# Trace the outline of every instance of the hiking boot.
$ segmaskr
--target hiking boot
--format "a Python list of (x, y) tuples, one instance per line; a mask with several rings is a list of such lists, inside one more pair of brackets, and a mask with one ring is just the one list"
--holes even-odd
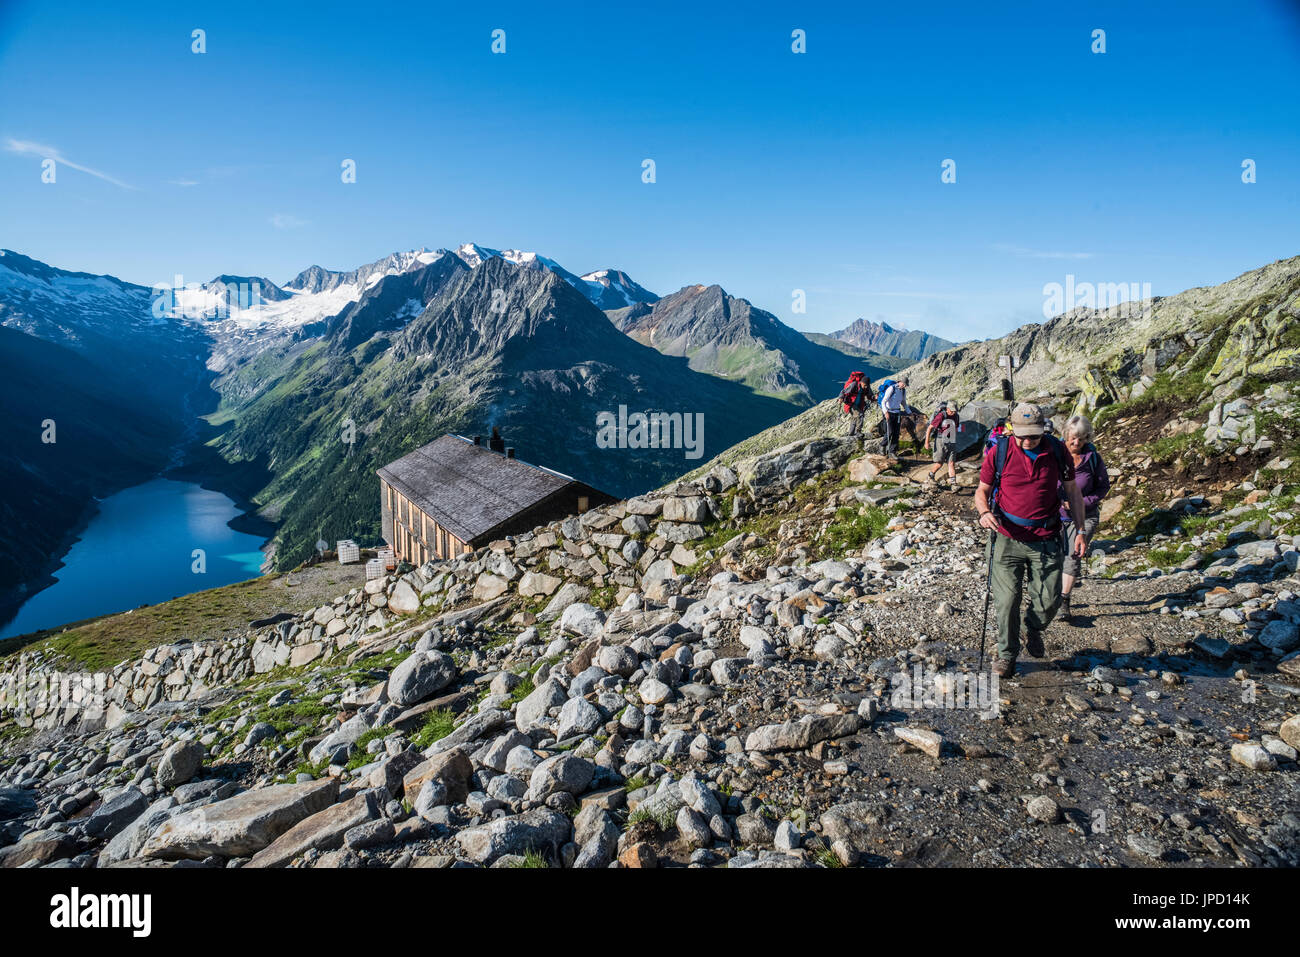
[(1036, 658), (1043, 658), (1046, 654), (1041, 632), (1031, 629), (1026, 626), (1024, 630), (1025, 634), (1024, 646), (1027, 654), (1031, 657)]
[(1065, 623), (1072, 624), (1071, 597), (1065, 594), (1062, 599), (1058, 617)]
[(993, 674), (1002, 679), (1013, 677), (1015, 673), (1015, 659), (1003, 658), (998, 658), (993, 662), (992, 669)]

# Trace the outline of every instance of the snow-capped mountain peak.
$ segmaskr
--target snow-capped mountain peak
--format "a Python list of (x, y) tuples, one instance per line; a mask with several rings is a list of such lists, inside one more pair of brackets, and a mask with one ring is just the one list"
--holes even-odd
[(478, 267), (484, 260), (501, 255), (500, 251), (469, 242), (462, 244), (455, 249), (455, 253), (472, 268)]
[(639, 302), (655, 302), (659, 297), (633, 282), (623, 271), (608, 269), (597, 270), (580, 277), (569, 271), (554, 260), (534, 252), (516, 249), (498, 250), (473, 243), (464, 243), (455, 250), (456, 254), (473, 269), (489, 258), (499, 257), (525, 268), (544, 268), (559, 276), (581, 292), (594, 304), (603, 310), (624, 308)]
[(590, 299), (603, 309), (619, 309), (639, 303), (653, 303), (660, 298), (637, 284), (621, 270), (602, 269), (582, 275), (579, 280), (588, 287), (585, 291)]

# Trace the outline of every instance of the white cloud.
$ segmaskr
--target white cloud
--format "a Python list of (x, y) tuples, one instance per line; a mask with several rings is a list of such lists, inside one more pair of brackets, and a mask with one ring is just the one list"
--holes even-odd
[(186, 178), (179, 178), (168, 180), (170, 184), (183, 187), (188, 187), (198, 185), (200, 181)]
[(307, 221), (290, 214), (277, 213), (270, 218), (270, 222), (276, 229), (291, 229), (301, 227), (309, 224)]
[(68, 167), (88, 174), (124, 189), (133, 190), (138, 189), (103, 172), (69, 160), (55, 147), (33, 142), (8, 138), (4, 146), (7, 151), (25, 155), (35, 155), (45, 159), (53, 159), (58, 165)]

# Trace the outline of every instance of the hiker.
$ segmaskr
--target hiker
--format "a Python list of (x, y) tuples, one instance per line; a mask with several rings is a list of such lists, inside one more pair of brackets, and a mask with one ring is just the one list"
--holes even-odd
[[(900, 420), (909, 408), (906, 395), (908, 380), (906, 375), (888, 386), (881, 395), (880, 402), (885, 415), (885, 453), (888, 459), (896, 460), (899, 441)], [(912, 434), (915, 442), (915, 432), (913, 427)]]
[(840, 396), (843, 412), (850, 417), (848, 436), (856, 436), (860, 433), (868, 401), (874, 404), (875, 397), (870, 380), (860, 371), (853, 371), (845, 383)]
[[(1059, 494), (1064, 494), (1076, 526), (1083, 527), (1085, 507), (1077, 485), (1072, 458), (1062, 442), (1044, 434), (1044, 416), (1038, 405), (1023, 403), (1015, 407), (1008, 423), (1008, 430), (984, 456), (974, 500), (982, 527), (992, 531), (989, 558), (989, 588), (997, 612), (998, 654), (992, 670), (1000, 678), (1012, 677), (1020, 647), (1021, 624), (1020, 605), (1027, 578), (1029, 599), (1024, 620), (1025, 648), (1030, 657), (1041, 658), (1045, 653), (1042, 634), (1058, 611), (1061, 593), (1062, 547)], [(1074, 540), (1075, 555), (1081, 555), (1087, 544), (1081, 535)]]
[[(1075, 541), (1081, 534), (1085, 545), (1080, 555), (1084, 554), (1098, 526), (1100, 517), (1100, 502), (1110, 490), (1110, 480), (1107, 469), (1099, 453), (1093, 444), (1093, 430), (1089, 419), (1081, 415), (1074, 415), (1064, 428), (1064, 444), (1071, 455), (1076, 477), (1075, 483), (1082, 497), (1085, 513), (1082, 529), (1072, 521), (1063, 503), (1060, 512), (1065, 557), (1061, 584), (1062, 600), (1060, 616), (1065, 623), (1071, 623), (1071, 593), (1082, 571), (1082, 562), (1075, 554), (1076, 548)], [(1065, 502), (1066, 490), (1062, 486), (1059, 490), (1060, 501)]]
[(956, 404), (950, 401), (934, 416), (930, 422), (926, 432), (924, 447), (928, 451), (931, 447), (931, 437), (935, 439), (933, 457), (934, 467), (927, 473), (926, 484), (933, 484), (937, 474), (946, 462), (948, 468), (949, 486), (955, 490), (958, 486), (955, 466), (957, 434), (960, 422)]
[(997, 439), (1006, 432), (1006, 419), (1001, 418), (996, 421), (994, 426), (987, 437), (984, 446), (986, 451), (992, 448), (996, 445)]

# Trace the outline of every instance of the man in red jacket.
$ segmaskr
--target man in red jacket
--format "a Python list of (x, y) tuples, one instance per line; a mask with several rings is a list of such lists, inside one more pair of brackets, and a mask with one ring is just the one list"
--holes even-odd
[[(1055, 615), (1061, 602), (1062, 549), (1059, 490), (1063, 491), (1075, 524), (1080, 528), (1086, 511), (1075, 481), (1072, 457), (1057, 438), (1045, 434), (1044, 417), (1037, 405), (1023, 403), (1015, 407), (1008, 422), (1008, 434), (985, 453), (975, 500), (981, 527), (994, 531), (989, 586), (997, 614), (999, 637), (994, 673), (1004, 678), (1014, 675), (1021, 634), (1020, 603), (1027, 585), (1029, 599), (1024, 620), (1025, 650), (1036, 659), (1045, 656), (1042, 634)], [(1005, 460), (1000, 477), (997, 473), (998, 450), (1005, 443)], [(1081, 535), (1074, 546), (1081, 558), (1087, 546)], [(988, 498), (996, 487), (992, 503)]]

